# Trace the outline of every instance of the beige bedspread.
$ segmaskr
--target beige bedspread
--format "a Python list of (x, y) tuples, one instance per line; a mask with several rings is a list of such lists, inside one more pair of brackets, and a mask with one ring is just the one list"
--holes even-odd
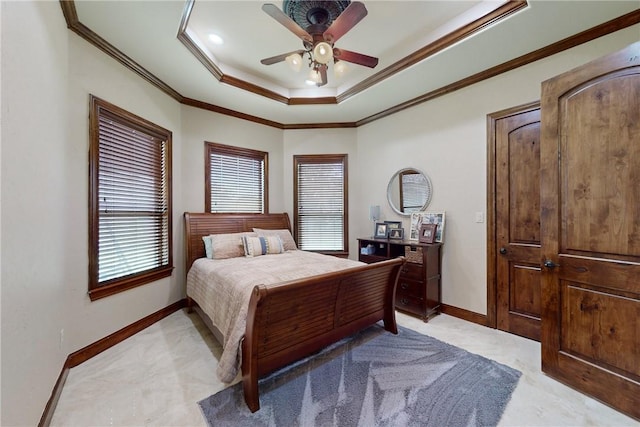
[(187, 276), (187, 295), (197, 302), (200, 307), (210, 318), (223, 335), (223, 352), (217, 368), (217, 376), (221, 381), (228, 383), (234, 380), (240, 368), (240, 343), (245, 331), (248, 306), (252, 290), (257, 285), (268, 285), (363, 265), (361, 262), (297, 250), (279, 254), (259, 256), (252, 258), (243, 257), (217, 260), (202, 258), (195, 261)]

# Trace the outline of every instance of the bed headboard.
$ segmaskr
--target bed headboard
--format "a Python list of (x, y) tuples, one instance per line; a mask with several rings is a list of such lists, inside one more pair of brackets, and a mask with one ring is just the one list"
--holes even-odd
[(188, 272), (193, 262), (199, 258), (205, 257), (204, 243), (202, 237), (207, 235), (253, 231), (253, 228), (274, 229), (287, 229), (291, 231), (291, 224), (287, 213), (267, 214), (203, 213), (196, 213), (184, 212), (186, 231), (185, 239), (186, 247), (186, 272)]

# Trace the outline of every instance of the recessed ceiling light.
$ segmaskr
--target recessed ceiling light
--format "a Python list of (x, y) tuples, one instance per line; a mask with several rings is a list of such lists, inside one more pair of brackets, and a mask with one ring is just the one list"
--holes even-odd
[(220, 45), (222, 45), (224, 42), (222, 38), (218, 35), (213, 33), (210, 33), (208, 37), (209, 37), (209, 40), (215, 44)]

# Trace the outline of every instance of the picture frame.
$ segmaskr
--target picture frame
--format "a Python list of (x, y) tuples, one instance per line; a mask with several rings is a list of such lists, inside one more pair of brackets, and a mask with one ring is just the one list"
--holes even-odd
[(419, 243), (428, 243), (430, 244), (435, 242), (436, 236), (436, 231), (439, 224), (434, 224), (430, 223), (426, 224), (424, 222), (421, 226), (419, 236)]
[(415, 212), (411, 214), (411, 224), (409, 234), (409, 240), (415, 241), (419, 241), (420, 231), (422, 223), (429, 224), (437, 224), (435, 242), (442, 243), (444, 234), (445, 222), (445, 212), (432, 212), (422, 211), (420, 212)]
[(397, 229), (403, 228), (402, 227), (402, 222), (400, 221), (384, 221), (388, 226), (388, 230)]
[(374, 234), (374, 238), (387, 238), (388, 230), (388, 226), (386, 223), (382, 223), (378, 222), (379, 223), (375, 223)]
[(390, 228), (388, 231), (388, 238), (391, 239), (403, 240), (404, 238), (404, 228)]

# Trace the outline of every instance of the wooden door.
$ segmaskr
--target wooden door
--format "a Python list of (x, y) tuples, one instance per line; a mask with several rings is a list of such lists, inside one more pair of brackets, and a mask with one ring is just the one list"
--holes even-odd
[(539, 102), (496, 113), (490, 116), (491, 124), (494, 133), (495, 171), (495, 237), (491, 253), (495, 253), (496, 311), (496, 328), (540, 341), (540, 160), (540, 115)]
[(542, 221), (542, 368), (545, 373), (604, 402), (633, 417), (640, 419), (640, 41), (619, 52), (600, 59), (544, 82), (542, 86), (541, 195)]

